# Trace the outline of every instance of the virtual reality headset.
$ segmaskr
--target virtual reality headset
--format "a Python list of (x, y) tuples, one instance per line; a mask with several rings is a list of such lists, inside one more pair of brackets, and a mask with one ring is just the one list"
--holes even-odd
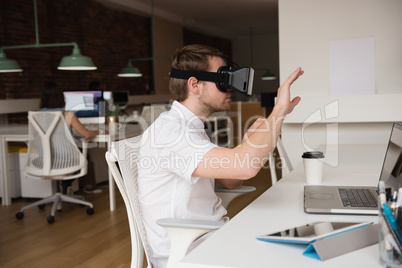
[(174, 78), (183, 79), (189, 79), (190, 77), (194, 77), (201, 81), (206, 81), (215, 82), (218, 89), (223, 92), (227, 92), (230, 90), (235, 90), (239, 91), (248, 95), (252, 95), (252, 88), (253, 84), (254, 72), (253, 68), (249, 67), (239, 68), (235, 68), (228, 66), (221, 66), (215, 74), (215, 72), (201, 71), (181, 70), (172, 68), (170, 72), (170, 77)]

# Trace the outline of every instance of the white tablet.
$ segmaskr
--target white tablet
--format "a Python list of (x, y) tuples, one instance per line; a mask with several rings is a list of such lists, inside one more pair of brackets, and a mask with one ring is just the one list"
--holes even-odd
[(257, 237), (258, 240), (270, 242), (294, 243), (299, 244), (309, 244), (319, 239), (360, 228), (364, 227), (370, 224), (373, 224), (373, 222), (315, 222), (312, 223), (272, 233), (263, 235)]

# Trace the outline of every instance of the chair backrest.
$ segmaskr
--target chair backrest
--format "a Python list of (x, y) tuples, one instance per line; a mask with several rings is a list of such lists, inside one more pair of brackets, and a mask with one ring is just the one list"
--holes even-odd
[[(127, 211), (130, 228), (132, 247), (132, 257), (131, 268), (142, 268), (143, 262), (143, 249), (147, 259), (148, 267), (153, 267), (152, 261), (153, 257), (151, 248), (149, 244), (142, 219), (142, 215), (138, 198), (138, 167), (139, 151), (141, 143), (141, 135), (135, 137), (118, 141), (112, 143), (110, 151), (106, 152), (105, 157), (111, 172), (125, 203)], [(174, 264), (187, 253), (188, 247), (197, 237), (212, 230), (217, 230), (224, 222), (204, 221), (202, 226), (192, 220), (176, 219), (158, 219), (161, 221), (167, 222), (171, 230), (179, 228), (180, 235), (171, 238), (171, 254), (168, 261)], [(234, 197), (247, 192), (254, 191), (256, 187), (244, 186), (233, 191), (226, 189), (222, 191), (230, 195), (221, 200), (224, 203), (229, 203)], [(166, 227), (160, 221), (159, 225)], [(160, 260), (153, 259), (156, 262)], [(230, 199), (225, 201), (228, 197)]]
[[(205, 121), (207, 134), (210, 136), (212, 142), (222, 147), (226, 147), (231, 148), (233, 147), (233, 128), (234, 128), (232, 120), (229, 115), (228, 111), (224, 111), (220, 112), (216, 112), (210, 115)], [(219, 137), (226, 136), (226, 143), (223, 144), (219, 144)], [(211, 123), (213, 125), (213, 129), (212, 127)], [(220, 123), (222, 123), (222, 127)]]
[[(278, 137), (277, 146), (277, 148), (279, 155), (282, 174), (282, 177), (287, 174), (293, 171), (293, 167), (290, 161), (285, 149), (281, 140), (281, 137)], [(272, 152), (269, 156), (269, 162), (271, 174), (272, 184), (273, 185), (277, 182), (276, 163), (273, 153)]]
[(135, 137), (115, 142), (112, 143), (110, 152), (106, 152), (106, 158), (108, 165), (125, 203), (128, 215), (131, 235), (132, 247), (132, 258), (131, 267), (142, 268), (143, 258), (143, 251), (144, 249), (148, 264), (148, 267), (152, 267), (150, 260), (151, 249), (146, 236), (145, 228), (142, 221), (141, 211), (139, 207), (138, 194), (138, 186), (137, 182), (138, 172), (137, 163), (139, 155), (141, 136), (137, 136)]
[(287, 153), (281, 139), (281, 137), (278, 138), (277, 146), (279, 154), (280, 157), (282, 162), (285, 162), (283, 163), (282, 164), (282, 177), (287, 174), (293, 171), (293, 168), (292, 163), (291, 163)]
[(79, 150), (69, 129), (65, 122), (63, 114), (59, 111), (51, 112), (30, 112), (28, 114), (29, 135), (28, 144), (28, 153), (26, 170), (26, 174), (37, 177), (63, 177), (63, 179), (70, 179), (80, 177), (87, 173), (87, 163), (86, 156)]

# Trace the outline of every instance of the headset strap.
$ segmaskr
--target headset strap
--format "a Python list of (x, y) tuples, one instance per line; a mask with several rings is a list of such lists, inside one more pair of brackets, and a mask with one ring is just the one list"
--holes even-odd
[(208, 81), (218, 83), (224, 83), (227, 78), (228, 74), (226, 73), (221, 73), (202, 71), (184, 70), (174, 69), (176, 68), (171, 68), (170, 75), (170, 77), (174, 78), (183, 79), (189, 79), (190, 77), (194, 77), (198, 80), (203, 81)]

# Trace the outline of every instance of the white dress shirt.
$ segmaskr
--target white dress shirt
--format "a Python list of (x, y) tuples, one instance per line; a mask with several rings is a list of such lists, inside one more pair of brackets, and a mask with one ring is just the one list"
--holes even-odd
[(228, 211), (221, 205), (221, 201), (214, 192), (214, 179), (197, 177), (192, 176), (192, 174), (206, 153), (217, 145), (211, 142), (205, 131), (203, 122), (187, 108), (178, 102), (173, 102), (171, 110), (160, 115), (154, 123), (143, 133), (138, 166), (139, 173), (138, 182), (140, 207), (148, 239), (153, 252), (151, 258), (156, 263), (162, 263), (167, 260), (170, 250), (170, 240), (165, 230), (155, 223), (159, 218), (175, 218), (205, 220), (227, 220), (223, 217)]

